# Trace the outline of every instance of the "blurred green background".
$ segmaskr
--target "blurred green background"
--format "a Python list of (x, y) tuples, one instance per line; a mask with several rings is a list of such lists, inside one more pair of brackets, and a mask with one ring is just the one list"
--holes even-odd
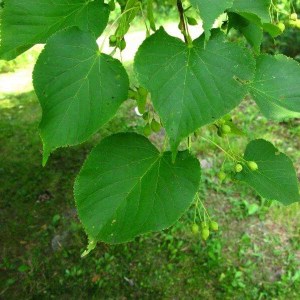
[[(41, 167), (42, 147), (38, 132), (41, 110), (31, 84), (31, 71), (41, 49), (38, 45), (12, 62), (0, 61), (0, 256), (0, 299), (300, 299), (300, 204), (285, 207), (263, 200), (245, 185), (236, 185), (228, 180), (222, 183), (216, 178), (225, 157), (212, 145), (197, 141), (193, 142), (192, 151), (199, 159), (203, 168), (202, 184), (200, 194), (211, 215), (220, 225), (220, 232), (213, 234), (206, 243), (191, 233), (194, 211), (194, 206), (171, 228), (159, 233), (145, 235), (128, 244), (113, 246), (101, 244), (86, 258), (79, 257), (88, 243), (77, 216), (72, 191), (74, 179), (91, 148), (105, 136), (121, 131), (143, 132), (144, 121), (134, 113), (134, 101), (127, 101), (118, 112), (117, 116), (87, 142), (78, 146), (55, 151), (46, 167)], [(234, 122), (247, 133), (246, 137), (230, 138), (231, 148), (241, 152), (249, 140), (260, 137), (271, 141), (282, 151), (291, 157), (300, 177), (300, 120), (293, 120), (277, 123), (266, 120), (251, 99), (246, 98), (232, 114)], [(300, 52), (299, 29), (288, 26), (289, 5), (287, 1), (279, 1), (280, 19), (288, 25), (285, 33), (275, 41), (266, 36), (262, 50), (271, 53), (282, 52), (299, 60)], [(175, 20), (176, 13), (171, 6), (157, 6), (157, 16), (161, 24), (175, 30), (177, 25), (165, 21), (167, 15)], [(226, 141), (218, 138), (214, 129), (207, 125), (200, 133), (227, 147)], [(141, 20), (134, 23), (128, 39), (144, 34), (145, 30)], [(133, 81), (132, 63), (129, 53), (124, 62)], [(159, 144), (164, 133), (151, 135), (152, 142)], [(298, 9), (299, 5), (299, 1), (294, 1), (294, 9)], [(234, 33), (232, 39), (242, 38)]]

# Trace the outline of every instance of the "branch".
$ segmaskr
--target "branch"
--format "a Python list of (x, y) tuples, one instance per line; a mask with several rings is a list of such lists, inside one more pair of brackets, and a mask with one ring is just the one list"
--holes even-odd
[(184, 17), (184, 11), (181, 0), (177, 0), (177, 8), (179, 13), (180, 19), (180, 29), (182, 30), (184, 37), (185, 42), (188, 43), (187, 32), (187, 30)]

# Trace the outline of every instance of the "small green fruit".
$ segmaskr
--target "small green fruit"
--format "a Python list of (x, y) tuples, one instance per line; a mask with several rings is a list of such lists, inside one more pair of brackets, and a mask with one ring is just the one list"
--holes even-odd
[(218, 178), (222, 181), (226, 178), (226, 173), (222, 171), (221, 170), (218, 174)]
[(141, 100), (139, 94), (136, 100), (137, 100), (137, 102), (138, 110), (140, 114), (144, 114), (146, 111), (146, 101), (143, 101)]
[(205, 242), (207, 240), (210, 234), (210, 232), (208, 228), (209, 227), (205, 228), (202, 228), (201, 235), (202, 238)]
[(181, 22), (178, 24), (178, 28), (181, 32), (185, 29), (184, 28)]
[(297, 13), (293, 13), (290, 15), (290, 19), (294, 21), (295, 21), (299, 18), (298, 17)]
[(191, 17), (187, 17), (188, 24), (192, 26), (194, 26), (198, 24), (196, 19), (195, 19)]
[(277, 25), (277, 27), (281, 30), (279, 31), (284, 32), (285, 28), (285, 26), (283, 22), (279, 22)]
[(121, 51), (123, 51), (126, 47), (126, 43), (125, 39), (122, 39), (119, 44), (118, 46)]
[(112, 47), (116, 46), (117, 41), (117, 37), (115, 35), (111, 35), (109, 38), (109, 45)]
[(210, 224), (210, 228), (214, 231), (218, 231), (219, 227), (217, 222), (213, 221), (211, 221)]
[(116, 42), (117, 41), (117, 37), (115, 35), (111, 35), (109, 38), (111, 42)]
[(152, 128), (153, 132), (157, 132), (156, 133), (160, 131), (161, 127), (160, 123), (155, 120), (152, 120), (151, 125), (151, 130)]
[(145, 88), (141, 87), (138, 88), (138, 93), (143, 97), (147, 97), (148, 93), (148, 92)]
[(220, 127), (219, 127), (217, 131), (218, 136), (220, 137), (224, 137), (224, 133), (222, 131)]
[(231, 127), (228, 125), (225, 124), (221, 126), (221, 130), (223, 134), (227, 134), (231, 132)]
[(240, 164), (236, 164), (235, 169), (236, 172), (239, 173), (243, 170), (243, 166)]
[(142, 117), (143, 117), (143, 118), (146, 122), (149, 118), (149, 112), (145, 112)]
[(250, 170), (254, 171), (258, 170), (258, 166), (256, 162), (252, 161), (248, 161), (247, 164), (250, 169)]
[(198, 225), (194, 223), (192, 226), (192, 233), (194, 234), (198, 234), (199, 232), (199, 226)]
[(150, 136), (152, 132), (151, 127), (148, 123), (144, 128), (143, 133), (144, 131), (144, 135), (147, 137)]

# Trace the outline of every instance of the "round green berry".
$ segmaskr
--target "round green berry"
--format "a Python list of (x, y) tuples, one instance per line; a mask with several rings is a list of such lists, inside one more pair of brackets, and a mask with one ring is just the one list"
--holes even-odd
[(111, 42), (116, 42), (117, 41), (117, 37), (115, 35), (111, 35), (109, 38)]
[(137, 99), (137, 103), (138, 109), (140, 114), (144, 114), (146, 111), (146, 101), (144, 101), (141, 99), (140, 98), (139, 94), (137, 98), (136, 101)]
[(220, 171), (218, 174), (218, 178), (222, 181), (226, 178), (226, 173), (224, 171)]
[(182, 32), (184, 29), (184, 27), (181, 22), (178, 24), (178, 29)]
[(209, 227), (204, 227), (206, 228), (202, 228), (201, 235), (202, 238), (205, 242), (207, 240), (210, 234), (210, 232), (208, 228)]
[(118, 47), (122, 52), (126, 47), (126, 43), (125, 39), (122, 39), (119, 43)]
[(235, 169), (236, 172), (239, 173), (243, 170), (243, 166), (240, 164), (236, 164)]
[(211, 221), (210, 224), (210, 228), (214, 231), (218, 231), (219, 227), (217, 222), (215, 221)]
[(218, 136), (220, 137), (224, 137), (225, 134), (223, 133), (220, 127), (219, 127), (217, 131)]
[(250, 169), (250, 170), (254, 171), (258, 170), (258, 166), (256, 162), (252, 161), (248, 161), (247, 164)]
[(143, 117), (143, 118), (146, 122), (149, 118), (149, 112), (145, 112), (142, 117)]
[(109, 45), (112, 47), (116, 46), (117, 41), (117, 37), (115, 35), (111, 35), (109, 38)]
[(194, 223), (192, 226), (192, 233), (194, 234), (198, 234), (199, 232), (199, 226), (198, 225)]
[(161, 127), (160, 123), (155, 120), (152, 120), (151, 125), (151, 130), (152, 128), (153, 132), (157, 132), (156, 133), (160, 131)]
[(187, 17), (188, 24), (192, 26), (194, 26), (198, 24), (198, 23), (196, 19), (191, 17)]
[(151, 127), (148, 123), (144, 128), (143, 133), (144, 131), (144, 135), (147, 137), (150, 136), (152, 132)]
[(294, 21), (295, 21), (299, 18), (298, 17), (297, 13), (293, 13), (290, 15), (290, 19)]
[(285, 28), (285, 26), (283, 22), (279, 22), (277, 25), (277, 27), (281, 30), (279, 31), (284, 32)]
[(145, 88), (140, 86), (138, 89), (138, 93), (143, 97), (147, 97), (148, 93), (148, 92)]
[(221, 129), (222, 133), (227, 134), (231, 132), (231, 127), (228, 125), (225, 124), (221, 126)]

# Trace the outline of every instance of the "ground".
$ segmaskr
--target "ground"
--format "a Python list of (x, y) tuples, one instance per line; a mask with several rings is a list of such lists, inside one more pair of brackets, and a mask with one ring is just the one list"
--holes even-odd
[[(300, 299), (300, 204), (287, 207), (260, 198), (249, 187), (227, 180), (222, 183), (216, 177), (225, 156), (212, 145), (198, 140), (193, 141), (192, 152), (200, 159), (203, 170), (200, 194), (213, 219), (217, 220), (220, 226), (219, 232), (215, 233), (205, 242), (190, 232), (194, 214), (194, 206), (172, 227), (162, 232), (145, 235), (128, 244), (113, 246), (101, 244), (86, 258), (79, 257), (87, 245), (87, 240), (77, 216), (72, 191), (74, 180), (84, 160), (93, 146), (104, 137), (114, 132), (125, 131), (142, 132), (143, 120), (134, 113), (135, 102), (129, 101), (122, 106), (117, 116), (87, 142), (76, 147), (57, 150), (51, 157), (45, 169), (41, 166), (42, 146), (38, 133), (38, 124), (41, 117), (41, 109), (29, 81), (16, 80), (16, 75), (4, 74), (1, 78), (0, 111), (0, 215), (1, 229), (0, 298), (9, 299), (230, 299)], [(265, 119), (248, 97), (232, 114), (237, 125), (248, 134), (244, 137), (230, 139), (231, 147), (241, 152), (249, 140), (260, 137), (270, 140), (281, 150), (291, 157), (300, 176), (300, 120), (289, 121), (278, 124)], [(213, 127), (207, 126), (200, 130), (202, 134), (227, 147), (227, 143), (217, 136)], [(159, 146), (163, 132), (150, 137)], [(25, 64), (18, 74), (25, 74), (31, 64)], [(132, 72), (130, 62), (127, 62), (128, 70)]]

